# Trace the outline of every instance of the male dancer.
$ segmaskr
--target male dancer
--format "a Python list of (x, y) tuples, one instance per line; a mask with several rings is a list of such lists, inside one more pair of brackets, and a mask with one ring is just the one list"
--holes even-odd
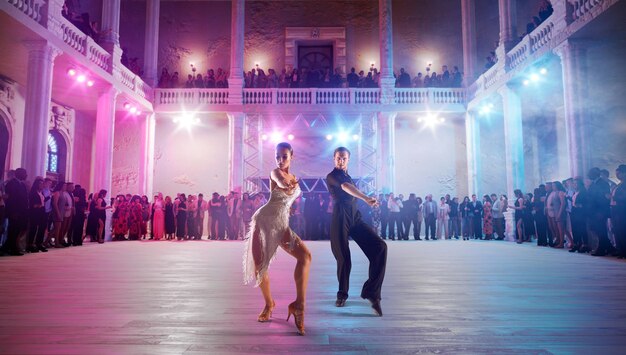
[(348, 237), (352, 237), (370, 261), (369, 276), (362, 289), (361, 297), (370, 301), (376, 315), (382, 316), (382, 311), (380, 303), (381, 297), (381, 289), (385, 273), (387, 250), (386, 244), (375, 232), (371, 227), (362, 221), (360, 212), (357, 210), (355, 198), (359, 198), (373, 207), (377, 205), (377, 198), (370, 197), (359, 191), (347, 172), (350, 152), (346, 147), (339, 147), (334, 152), (335, 169), (327, 175), (327, 183), (328, 189), (333, 199), (333, 209), (330, 232), (331, 248), (337, 262), (337, 275), (339, 283), (339, 288), (335, 305), (343, 308), (348, 297), (349, 279), (351, 268), (351, 260)]

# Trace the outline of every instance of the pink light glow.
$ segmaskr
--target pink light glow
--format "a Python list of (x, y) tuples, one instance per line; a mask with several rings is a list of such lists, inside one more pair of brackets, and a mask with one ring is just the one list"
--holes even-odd
[(74, 69), (69, 69), (67, 73), (68, 73), (69, 76), (74, 76), (76, 74), (76, 70)]
[(87, 80), (87, 85), (88, 87), (92, 87), (94, 85), (94, 81), (93, 80), (89, 80), (88, 82)]
[(289, 138), (287, 139), (291, 141), (294, 140), (294, 138), (295, 138), (293, 134), (289, 134), (287, 138)]
[(84, 74), (80, 74), (77, 78), (76, 80), (81, 83), (85, 82), (86, 80), (86, 76)]

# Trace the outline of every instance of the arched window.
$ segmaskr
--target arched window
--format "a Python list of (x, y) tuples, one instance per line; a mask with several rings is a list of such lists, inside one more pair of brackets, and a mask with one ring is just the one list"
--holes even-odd
[(47, 176), (56, 180), (63, 180), (66, 176), (66, 160), (67, 150), (65, 140), (61, 134), (55, 129), (49, 131), (47, 145), (47, 164), (46, 168)]
[(49, 131), (48, 137), (48, 141), (47, 172), (54, 173), (58, 173), (58, 146), (57, 141), (53, 134)]

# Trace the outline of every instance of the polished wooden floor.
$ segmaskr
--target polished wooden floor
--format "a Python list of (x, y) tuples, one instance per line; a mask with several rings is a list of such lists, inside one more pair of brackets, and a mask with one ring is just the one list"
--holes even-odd
[(612, 258), (598, 258), (528, 245), (505, 242), (453, 241), (389, 242), (388, 264), (383, 292), (384, 318), (374, 317), (368, 304), (358, 296), (367, 271), (366, 259), (354, 243), (351, 295), (345, 308), (334, 308), (336, 287), (335, 264), (328, 242), (308, 242), (313, 257), (306, 317), (307, 336), (296, 335), (293, 320), (285, 321), (287, 304), (296, 296), (292, 278), (294, 259), (281, 251), (271, 270), (273, 292), (277, 305), (272, 323), (258, 323), (255, 318), (264, 305), (259, 289), (242, 285), (242, 242), (115, 242), (102, 245), (88, 245), (17, 257), (0, 257), (0, 354), (182, 354), (283, 353), (412, 354), (417, 353), (460, 354), (611, 354), (626, 353), (626, 263)]

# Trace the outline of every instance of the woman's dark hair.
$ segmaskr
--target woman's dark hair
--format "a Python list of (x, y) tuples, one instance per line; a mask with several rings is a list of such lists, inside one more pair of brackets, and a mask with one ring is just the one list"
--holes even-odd
[(181, 195), (180, 193), (179, 199), (182, 201), (186, 201), (187, 199), (185, 194), (183, 192)]
[(36, 178), (33, 183), (31, 187), (30, 193), (32, 194), (34, 193), (38, 193), (38, 188), (39, 184), (43, 184), (44, 180), (41, 178)]
[(103, 189), (101, 189), (98, 194), (98, 198), (104, 198), (106, 196), (107, 192), (107, 190)]
[(514, 191), (514, 195), (518, 198), (523, 198), (523, 194), (521, 190), (517, 189), (515, 190)]
[(463, 200), (463, 203), (469, 202), (470, 200), (468, 196), (465, 196)]
[(488, 202), (492, 203), (494, 201), (492, 201), (490, 196), (487, 194), (482, 197)]
[(61, 181), (57, 181), (54, 187), (53, 192), (57, 192), (60, 191), (63, 186), (65, 186), (65, 183)]
[(562, 183), (558, 181), (554, 181), (556, 182), (553, 182), (553, 187), (558, 191), (566, 192), (565, 191), (565, 189)]
[(77, 190), (76, 196), (81, 202), (85, 202), (86, 200), (86, 190), (83, 188), (81, 188)]
[(583, 192), (586, 190), (585, 186), (584, 181), (582, 178), (578, 177), (574, 179), (574, 181), (576, 188), (579, 192)]
[(334, 150), (333, 157), (338, 153), (343, 152), (347, 152), (349, 157), (351, 154), (348, 148), (344, 147), (339, 147)]
[(276, 148), (277, 152), (279, 149), (287, 149), (290, 153), (290, 155), (293, 155), (293, 149), (291, 145), (289, 143), (285, 142), (282, 142), (277, 144)]

